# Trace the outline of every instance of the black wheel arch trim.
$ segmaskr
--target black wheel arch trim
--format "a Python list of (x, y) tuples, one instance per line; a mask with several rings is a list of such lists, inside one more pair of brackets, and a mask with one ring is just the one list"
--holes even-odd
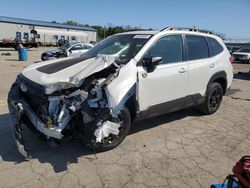
[(227, 75), (225, 71), (220, 71), (216, 73), (212, 75), (212, 76), (209, 81), (207, 85), (206, 91), (206, 95), (207, 94), (209, 86), (216, 80), (221, 78), (225, 80), (224, 81), (226, 82), (226, 85), (224, 93), (224, 95), (227, 88), (227, 82), (228, 84), (227, 79)]

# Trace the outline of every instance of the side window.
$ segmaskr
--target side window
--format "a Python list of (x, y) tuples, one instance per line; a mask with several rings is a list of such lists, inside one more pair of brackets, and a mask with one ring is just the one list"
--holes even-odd
[(183, 61), (182, 60), (182, 36), (180, 35), (171, 35), (163, 37), (156, 42), (150, 49), (147, 54), (148, 55), (152, 57), (162, 57), (162, 64), (177, 62)]
[(70, 49), (73, 51), (77, 50), (81, 50), (82, 49), (82, 45), (80, 44), (78, 44), (74, 46)]
[(53, 39), (56, 40), (58, 40), (58, 35), (53, 35)]
[(211, 56), (214, 56), (222, 52), (223, 51), (223, 47), (217, 42), (218, 41), (212, 38), (208, 37), (207, 38), (210, 48), (211, 52)]
[(83, 49), (88, 49), (93, 48), (89, 45), (87, 45), (83, 44)]
[(205, 37), (199, 36), (190, 35), (186, 35), (187, 47), (188, 56), (188, 60), (193, 60), (207, 58), (209, 57), (209, 50)]

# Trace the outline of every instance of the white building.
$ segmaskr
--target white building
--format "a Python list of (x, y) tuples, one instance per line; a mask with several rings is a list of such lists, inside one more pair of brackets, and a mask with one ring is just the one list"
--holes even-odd
[(14, 39), (26, 41), (34, 39), (38, 42), (40, 42), (44, 45), (51, 44), (56, 44), (60, 39), (69, 41), (70, 42), (88, 42), (86, 43), (96, 42), (97, 38), (97, 33), (95, 29), (87, 27), (75, 26), (65, 25), (63, 24), (32, 20), (15, 18), (6, 17), (0, 16), (0, 41), (4, 39), (9, 39), (14, 40)]

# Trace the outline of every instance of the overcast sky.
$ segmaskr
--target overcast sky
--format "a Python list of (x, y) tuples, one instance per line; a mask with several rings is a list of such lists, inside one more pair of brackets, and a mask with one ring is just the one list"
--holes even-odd
[(38, 20), (45, 21), (50, 21), (54, 20), (59, 22), (63, 22), (69, 20), (73, 20), (83, 24), (98, 25), (106, 25), (110, 23), (123, 26), (127, 25), (136, 26), (143, 28), (147, 28), (160, 29), (167, 26), (192, 27), (195, 26), (198, 28), (208, 29), (225, 34), (227, 38), (240, 39), (250, 39), (250, 0), (173, 0), (171, 1), (163, 0), (92, 0), (24, 0), (2, 0), (0, 7), (0, 15), (5, 16)]

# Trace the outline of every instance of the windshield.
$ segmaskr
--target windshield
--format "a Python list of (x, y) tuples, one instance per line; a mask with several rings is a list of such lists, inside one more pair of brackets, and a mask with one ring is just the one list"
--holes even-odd
[(68, 43), (69, 44), (65, 44), (57, 49), (61, 50), (66, 51), (68, 48), (72, 46), (72, 44)]
[(143, 46), (150, 38), (153, 35), (144, 35), (126, 34), (122, 34), (120, 35), (114, 35), (106, 39), (99, 43), (94, 47), (81, 56), (84, 57), (95, 57), (99, 55), (105, 55), (112, 56), (116, 58), (116, 62), (121, 64), (122, 63), (126, 63), (132, 58), (136, 55)]
[(250, 49), (242, 49), (238, 50), (238, 52), (243, 52), (250, 53)]

